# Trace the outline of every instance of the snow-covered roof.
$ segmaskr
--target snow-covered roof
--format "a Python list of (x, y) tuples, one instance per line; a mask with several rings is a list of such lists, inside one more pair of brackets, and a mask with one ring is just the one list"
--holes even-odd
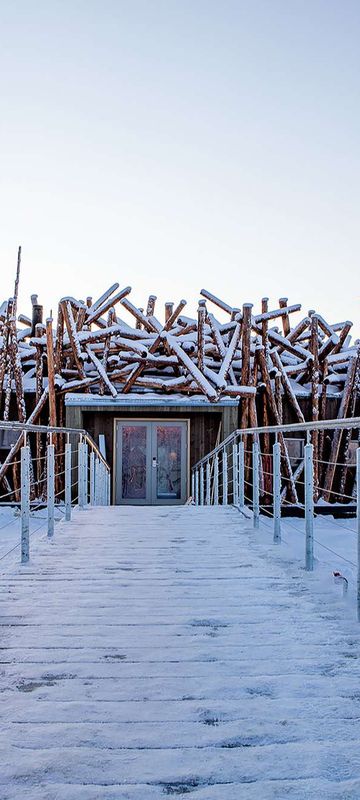
[(104, 408), (110, 407), (149, 406), (176, 406), (195, 407), (204, 406), (208, 408), (212, 407), (215, 409), (226, 406), (238, 406), (239, 402), (239, 398), (223, 397), (215, 403), (209, 402), (205, 396), (200, 394), (196, 395), (186, 396), (179, 394), (160, 395), (152, 392), (146, 393), (137, 393), (133, 392), (125, 395), (120, 394), (116, 397), (106, 395), (69, 393), (65, 397), (65, 405), (74, 407), (89, 408), (100, 406)]

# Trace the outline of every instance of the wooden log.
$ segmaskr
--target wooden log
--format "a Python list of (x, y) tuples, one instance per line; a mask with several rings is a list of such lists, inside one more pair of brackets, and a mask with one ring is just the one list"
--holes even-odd
[(10, 353), (11, 327), (11, 321), (13, 317), (14, 302), (12, 297), (8, 299), (7, 313), (7, 347), (5, 355), (5, 372), (6, 378), (5, 395), (4, 412), (3, 417), (4, 421), (8, 421), (10, 413), (12, 371), (12, 363)]
[[(136, 319), (136, 323), (135, 328), (139, 330), (142, 330), (142, 321), (141, 323), (140, 319)], [(140, 314), (143, 314), (144, 312), (144, 308), (139, 307), (138, 311), (139, 309)]]
[[(36, 347), (36, 355), (35, 392), (35, 404), (37, 405), (39, 402), (44, 390), (43, 383), (43, 376), (44, 356), (40, 345)], [(35, 451), (36, 457), (35, 461), (36, 465), (36, 480), (39, 487), (43, 470), (42, 469), (42, 443), (41, 434), (35, 434)], [(43, 325), (39, 323), (36, 327), (36, 333), (41, 337), (43, 330)]]
[(69, 301), (61, 302), (64, 319), (68, 334), (74, 360), (80, 379), (83, 380), (85, 376), (83, 361), (79, 337), (76, 326), (71, 305)]
[(242, 323), (237, 323), (229, 345), (227, 349), (221, 366), (219, 372), (219, 376), (220, 380), (226, 380), (229, 374), (236, 350), (240, 338), (242, 327)]
[(13, 307), (13, 313), (16, 320), (17, 313), (18, 296), (19, 288), (20, 273), (21, 263), (21, 253), (22, 249), (19, 245), (17, 259), (17, 264), (15, 282), (14, 288)]
[(155, 306), (157, 298), (155, 295), (150, 295), (148, 299), (146, 314), (147, 317), (152, 316), (154, 316), (155, 310)]
[[(117, 282), (112, 285), (93, 303), (89, 305), (88, 301), (92, 299), (87, 297), (86, 305), (89, 310), (89, 316), (91, 315), (104, 305), (104, 304), (108, 299), (119, 287), (119, 283)], [(114, 305), (111, 302), (110, 305)]]
[[(275, 399), (272, 391), (271, 382), (264, 350), (259, 348), (258, 355), (259, 364), (271, 413), (273, 418), (274, 424), (279, 425), (281, 424)], [(298, 503), (297, 493), (292, 471), (291, 464), (285, 439), (282, 433), (279, 431), (278, 438), (282, 453), (285, 477), (288, 482), (288, 491), (291, 502)]]
[[(6, 305), (6, 311), (3, 325), (2, 334), (2, 345), (0, 353), (0, 403), (1, 405), (2, 395), (5, 377), (8, 372), (9, 355), (8, 350), (8, 346), (10, 331), (10, 318), (11, 304), (8, 302)], [(7, 388), (5, 385), (5, 393)]]
[(152, 333), (158, 333), (157, 327), (146, 317), (140, 309), (136, 307), (125, 297), (125, 298), (121, 300), (121, 304), (134, 316), (137, 321), (141, 323), (146, 330)]
[[(340, 353), (345, 343), (347, 337), (352, 327), (352, 321), (346, 321), (343, 326), (339, 334), (339, 340), (333, 349), (333, 354)], [(335, 326), (332, 326), (334, 330), (335, 330)]]
[[(133, 369), (126, 382), (123, 389), (123, 393), (128, 393), (136, 379), (140, 376), (144, 368), (143, 364), (136, 364)], [(175, 321), (181, 313), (186, 304), (186, 300), (182, 299), (169, 318), (165, 323), (163, 332), (169, 331)], [(162, 341), (162, 334), (158, 334), (149, 348), (149, 353), (151, 354), (155, 353)]]
[(252, 304), (246, 302), (243, 306), (242, 338), (242, 360), (241, 381), (244, 386), (249, 382), (250, 370), (250, 351), (251, 329), (251, 314)]
[(62, 360), (63, 351), (64, 335), (64, 317), (62, 305), (63, 304), (59, 303), (58, 308), (57, 322), (55, 342), (54, 364), (55, 372), (60, 375), (61, 374)]
[(131, 287), (127, 286), (119, 292), (114, 296), (108, 297), (102, 305), (97, 307), (94, 310), (94, 305), (90, 310), (87, 316), (87, 324), (91, 324), (107, 313), (110, 307), (114, 307), (118, 302), (123, 302), (128, 294), (131, 292)]
[[(307, 316), (299, 322), (290, 332), (286, 338), (286, 339), (290, 344), (296, 342), (304, 331), (307, 329), (310, 324), (310, 318)], [(280, 344), (278, 348), (279, 355), (285, 348)]]
[[(342, 434), (342, 430), (336, 429), (333, 434), (328, 465), (325, 473), (323, 497), (328, 502), (331, 500), (333, 484), (336, 470), (336, 466), (338, 459)], [(348, 367), (346, 381), (337, 417), (339, 419), (347, 417), (348, 410), (352, 394), (354, 382), (357, 374), (358, 359), (358, 355), (354, 355), (350, 358)]]
[[(212, 337), (220, 358), (224, 359), (226, 354), (226, 350), (225, 345), (222, 338), (217, 321), (213, 315), (208, 313), (207, 318), (210, 328)], [(231, 381), (232, 385), (236, 386), (237, 383), (234, 372), (231, 366), (229, 372), (229, 377)]]
[[(252, 304), (248, 303), (244, 303), (242, 309), (242, 339), (241, 343), (242, 355), (242, 363), (240, 383), (244, 386), (249, 385), (250, 371), (250, 354), (251, 332), (251, 318)], [(241, 412), (240, 427), (243, 428), (247, 427), (248, 423), (249, 405), (245, 398), (241, 405)]]
[(274, 365), (280, 374), (285, 394), (298, 422), (305, 422), (305, 419), (300, 407), (296, 396), (293, 390), (286, 370), (283, 366), (279, 355), (276, 350), (271, 350), (270, 355)]
[(325, 361), (330, 353), (332, 352), (338, 343), (339, 339), (334, 333), (332, 336), (327, 339), (321, 347), (318, 354), (319, 361), (320, 363)]
[[(18, 452), (22, 445), (24, 436), (23, 431), (12, 446), (4, 462), (0, 467), (0, 482), (3, 481), (5, 475), (8, 468), (14, 459), (15, 456)], [(27, 424), (34, 424), (39, 417), (48, 399), (48, 389), (46, 388), (37, 404), (27, 420)]]
[(32, 331), (32, 321), (27, 315), (23, 314), (19, 314), (17, 318), (18, 322), (25, 325), (26, 327), (31, 329)]
[[(108, 371), (108, 361), (110, 352), (111, 342), (111, 333), (106, 338), (104, 342), (103, 355), (102, 362), (102, 366), (106, 374)], [(116, 324), (116, 316), (114, 308), (110, 308), (108, 314), (107, 323), (107, 327), (110, 328), (114, 324)], [(99, 390), (100, 395), (104, 394), (106, 382), (103, 380), (101, 378)]]
[[(77, 315), (76, 324), (76, 328), (77, 332), (82, 331), (84, 327), (87, 316), (88, 311), (87, 310), (87, 306), (82, 306), (79, 310)], [(90, 329), (90, 327), (91, 323), (87, 320), (87, 328)]]
[[(306, 360), (309, 358), (309, 352), (302, 347), (298, 344), (292, 344), (290, 341), (274, 331), (270, 329), (268, 332), (268, 336), (269, 340), (273, 345), (278, 346), (286, 350), (299, 358), (299, 359)], [(253, 322), (252, 326), (257, 334), (261, 335), (261, 328)]]
[[(339, 480), (340, 486), (339, 499), (342, 500), (345, 493), (349, 464), (348, 460), (350, 444), (352, 437), (352, 430), (350, 428), (343, 432), (342, 457), (341, 455), (342, 465), (340, 468), (340, 476)], [(353, 383), (351, 393), (347, 415), (351, 418), (355, 413), (357, 400), (359, 396), (360, 382), (360, 342), (357, 349), (358, 350), (358, 354), (356, 358), (356, 369)]]
[(204, 329), (206, 318), (206, 303), (203, 299), (203, 301), (199, 301), (198, 305), (197, 336), (197, 366), (202, 373), (204, 369), (205, 341)]
[(336, 339), (336, 343), (338, 343), (339, 339), (332, 326), (328, 324), (324, 318), (318, 313), (316, 313), (319, 328), (330, 338), (334, 338)]
[(16, 320), (14, 315), (10, 319), (9, 355), (12, 366), (12, 371), (14, 376), (16, 399), (18, 415), (18, 422), (24, 422), (26, 418), (25, 402), (22, 367), (19, 355), (19, 351), (16, 332)]
[(200, 294), (201, 295), (210, 301), (224, 311), (232, 315), (233, 308), (227, 304), (219, 298), (209, 292), (205, 289), (201, 289)]
[(275, 390), (274, 394), (279, 418), (281, 425), (283, 422), (283, 413), (282, 392), (282, 388), (281, 373), (276, 371), (274, 378), (274, 384)]
[(86, 351), (89, 358), (95, 367), (97, 371), (101, 381), (109, 388), (110, 393), (113, 397), (117, 397), (118, 394), (116, 389), (111, 382), (108, 376), (106, 371), (100, 361), (92, 351), (90, 345), (86, 345)]
[(226, 395), (244, 398), (249, 401), (251, 397), (256, 397), (256, 387), (250, 386), (243, 386), (239, 385), (235, 386), (228, 384), (223, 392)]
[[(257, 325), (261, 324), (264, 321), (270, 322), (268, 321), (281, 317), (288, 317), (289, 314), (301, 310), (301, 304), (283, 307), (278, 309), (270, 311), (263, 312), (263, 310), (261, 314), (255, 316), (253, 321)], [(289, 331), (290, 333), (290, 326)]]
[[(311, 353), (313, 357), (311, 364), (311, 407), (312, 421), (316, 423), (319, 419), (319, 369), (318, 328), (318, 316), (314, 313), (311, 317), (310, 329), (311, 333), (310, 344)], [(319, 482), (319, 432), (315, 429), (311, 435), (313, 447), (313, 464), (314, 486), (314, 501), (316, 502), (319, 494), (318, 490)]]
[(56, 427), (56, 401), (55, 380), (54, 357), (53, 332), (52, 325), (52, 319), (51, 317), (46, 320), (47, 357), (48, 384), (49, 402), (49, 426)]
[(218, 396), (216, 392), (209, 382), (200, 371), (196, 365), (184, 351), (179, 344), (176, 338), (171, 336), (168, 332), (164, 331), (161, 335), (167, 342), (170, 348), (177, 356), (180, 362), (186, 369), (198, 386), (201, 392), (204, 393), (211, 402), (216, 402)]
[[(321, 420), (326, 420), (327, 389), (327, 384), (326, 379), (328, 371), (328, 363), (325, 358), (323, 365), (323, 380), (321, 389), (321, 393), (319, 407), (319, 416)], [(325, 434), (324, 428), (319, 433), (319, 443), (318, 447), (319, 451), (319, 486), (322, 487), (324, 473), (325, 471), (323, 462), (324, 456)]]
[(261, 329), (262, 343), (265, 349), (266, 354), (268, 351), (269, 346), (268, 341), (268, 320), (267, 316), (268, 310), (268, 303), (269, 297), (263, 297), (261, 301), (261, 305), (262, 313), (261, 315), (263, 319), (261, 321)]
[[(283, 310), (282, 319), (283, 331), (285, 338), (290, 334), (290, 330), (289, 313), (286, 309), (287, 309), (288, 297), (283, 297), (279, 299), (279, 307)], [(296, 309), (299, 310), (301, 309)]]

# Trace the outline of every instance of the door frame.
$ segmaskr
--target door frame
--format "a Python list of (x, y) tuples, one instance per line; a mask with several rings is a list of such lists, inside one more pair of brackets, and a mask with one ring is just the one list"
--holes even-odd
[[(186, 417), (129, 417), (114, 417), (113, 422), (113, 467), (112, 490), (113, 504), (117, 506), (116, 499), (117, 460), (117, 423), (129, 423), (127, 424), (150, 422), (161, 424), (166, 423), (186, 423), (186, 456), (185, 483), (186, 481), (185, 494), (186, 498), (189, 498), (190, 458), (190, 419)], [(139, 503), (137, 502), (130, 502), (122, 505), (147, 505), (147, 501)], [(155, 505), (164, 505), (169, 504), (167, 500), (161, 500)], [(175, 501), (170, 505), (182, 505), (182, 501)]]

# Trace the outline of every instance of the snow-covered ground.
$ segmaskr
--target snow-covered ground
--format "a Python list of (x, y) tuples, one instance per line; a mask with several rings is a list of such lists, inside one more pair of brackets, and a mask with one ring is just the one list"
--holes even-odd
[[(20, 511), (17, 507), (5, 506), (0, 506), (0, 572), (4, 565), (6, 559), (6, 567), (9, 562), (9, 556), (13, 554), (13, 561), (19, 560), (20, 554), (20, 538), (21, 528)], [(30, 534), (31, 542), (38, 535), (47, 530), (47, 508), (38, 508), (30, 513)], [(64, 516), (64, 511), (59, 505), (55, 512), (56, 521), (60, 521)]]
[[(294, 518), (283, 523), (283, 544), (273, 546), (271, 522), (262, 518), (259, 532), (234, 508), (153, 508), (109, 507), (75, 512), (72, 523), (58, 523), (51, 543), (41, 530), (32, 538), (31, 565), (22, 567), (10, 556), (1, 560), (1, 659), (0, 798), (36, 800), (148, 800), (177, 795), (202, 800), (305, 800), (309, 798), (360, 799), (360, 630), (355, 613), (356, 542), (355, 521), (317, 520), (315, 554), (318, 559), (312, 575), (303, 570), (303, 521)], [(345, 601), (331, 571), (340, 570), (349, 580), (349, 594)]]

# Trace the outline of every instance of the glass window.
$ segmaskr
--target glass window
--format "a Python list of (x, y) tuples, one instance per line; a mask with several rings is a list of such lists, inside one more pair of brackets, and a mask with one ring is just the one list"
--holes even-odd
[(125, 499), (146, 499), (146, 449), (147, 427), (138, 425), (137, 426), (125, 425), (122, 428), (122, 497)]

